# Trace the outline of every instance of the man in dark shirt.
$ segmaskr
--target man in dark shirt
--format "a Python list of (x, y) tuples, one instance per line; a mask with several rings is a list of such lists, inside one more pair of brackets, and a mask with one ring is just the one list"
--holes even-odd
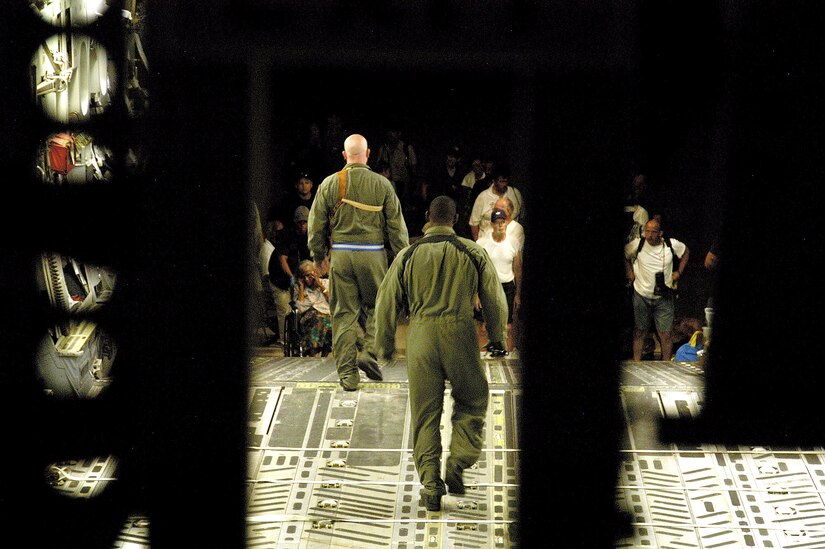
[(289, 304), (291, 297), (291, 285), (295, 275), (298, 271), (298, 266), (301, 261), (310, 258), (308, 246), (307, 224), (309, 209), (305, 206), (300, 206), (295, 209), (292, 219), (294, 227), (282, 230), (275, 244), (275, 250), (270, 257), (268, 268), (271, 288), (272, 288), (279, 328), (283, 337), (284, 319), (289, 311)]
[(297, 178), (294, 185), (294, 191), (288, 194), (283, 201), (283, 206), (286, 218), (291, 218), (295, 211), (299, 206), (303, 206), (310, 210), (315, 196), (315, 186), (313, 181), (307, 173), (301, 173)]

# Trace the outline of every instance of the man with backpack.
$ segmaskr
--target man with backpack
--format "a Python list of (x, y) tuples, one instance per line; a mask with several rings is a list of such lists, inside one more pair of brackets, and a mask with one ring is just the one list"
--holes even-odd
[(637, 238), (625, 245), (625, 257), (626, 276), (633, 289), (634, 328), (633, 333), (633, 360), (640, 361), (645, 336), (653, 324), (660, 339), (663, 360), (670, 360), (672, 355), (672, 343), (671, 332), (673, 325), (675, 306), (675, 288), (687, 265), (689, 257), (689, 249), (684, 243), (677, 240), (664, 237), (659, 220), (654, 217), (645, 224), (643, 238)]

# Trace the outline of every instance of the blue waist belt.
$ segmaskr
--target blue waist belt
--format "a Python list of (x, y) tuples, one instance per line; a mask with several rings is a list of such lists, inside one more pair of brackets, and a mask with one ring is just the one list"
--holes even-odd
[(382, 251), (385, 249), (383, 244), (358, 243), (352, 242), (332, 242), (332, 250), (366, 251)]

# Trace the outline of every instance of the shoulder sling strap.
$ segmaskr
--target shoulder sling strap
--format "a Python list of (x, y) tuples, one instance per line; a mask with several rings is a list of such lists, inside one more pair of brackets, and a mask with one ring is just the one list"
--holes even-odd
[(339, 180), (338, 191), (339, 198), (337, 202), (333, 207), (329, 215), (330, 222), (334, 217), (336, 212), (343, 202), (346, 191), (347, 185), (347, 178), (348, 174), (346, 169), (345, 169), (338, 172), (337, 173)]
[(382, 205), (372, 205), (366, 204), (353, 200), (345, 198), (347, 186), (348, 170), (346, 169), (337, 172), (339, 183), (338, 187), (339, 191), (338, 196), (340, 197), (330, 213), (329, 219), (332, 220), (335, 214), (342, 204), (345, 203), (360, 209), (373, 212), (380, 212), (384, 209)]
[(407, 264), (411, 257), (416, 247), (422, 244), (448, 242), (470, 258), (477, 272), (480, 282), (483, 270), (483, 266), (479, 261), (459, 239), (454, 235), (434, 235), (432, 236), (424, 237), (409, 246), (409, 248), (402, 258), (401, 263), (398, 273), (399, 281), (402, 291), (402, 300), (404, 309), (408, 314), (409, 310), (409, 306), (406, 288), (403, 279)]

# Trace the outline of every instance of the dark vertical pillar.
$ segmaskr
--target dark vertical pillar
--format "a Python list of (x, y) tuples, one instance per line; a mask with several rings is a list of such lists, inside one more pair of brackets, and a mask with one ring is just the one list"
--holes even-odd
[(823, 369), (819, 363), (817, 342), (822, 338), (819, 318), (825, 299), (820, 275), (825, 249), (822, 244), (823, 156), (821, 148), (825, 118), (821, 99), (825, 91), (821, 29), (823, 10), (800, 2), (789, 6), (751, 2), (725, 8), (726, 66), (730, 72), (731, 142), (716, 305), (706, 381), (706, 402), (702, 420), (688, 425), (665, 423), (666, 437), (772, 445), (821, 445), (825, 436), (821, 399)]
[(523, 447), (520, 528), (526, 540), (545, 540), (558, 547), (611, 547), (617, 525), (613, 490), (618, 466), (617, 446), (620, 423), (618, 397), (622, 281), (620, 224), (621, 184), (615, 184), (625, 151), (622, 138), (627, 126), (627, 74), (620, 71), (572, 72), (545, 77), (538, 89), (537, 127), (544, 129), (537, 137), (537, 154), (546, 178), (534, 185), (531, 192), (531, 215), (525, 255), (525, 291), (529, 294), (525, 370)]
[[(248, 370), (246, 303), (248, 253), (258, 248), (250, 243), (247, 146), (248, 98), (249, 78), (245, 66), (185, 55), (188, 39), (170, 31), (182, 20), (165, 21), (159, 13), (147, 41), (154, 46), (154, 66), (160, 76), (153, 84), (150, 170), (153, 175), (138, 192), (140, 237), (133, 344), (141, 357), (141, 374), (130, 379), (140, 389), (130, 396), (142, 419), (134, 438), (135, 452), (145, 464), (141, 474), (151, 521), (152, 547), (242, 547), (245, 534), (245, 411)], [(215, 41), (226, 39), (215, 29)]]

